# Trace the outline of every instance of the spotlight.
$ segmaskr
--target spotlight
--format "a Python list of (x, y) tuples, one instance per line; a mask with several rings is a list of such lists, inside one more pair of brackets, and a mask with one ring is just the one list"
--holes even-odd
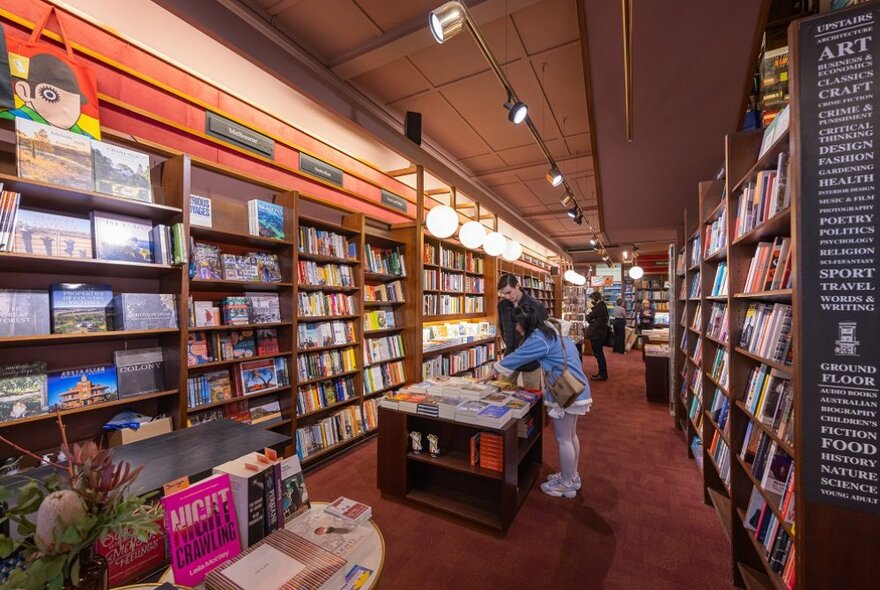
[(574, 198), (571, 192), (567, 191), (562, 197), (560, 201), (563, 207), (569, 208), (574, 202)]
[(591, 247), (595, 248), (597, 245), (597, 239), (594, 237), (588, 241)]
[(560, 185), (563, 181), (563, 176), (561, 172), (558, 167), (554, 164), (547, 173), (546, 177), (548, 181), (551, 185), (555, 187)]
[(456, 1), (451, 1), (444, 4), (430, 13), (429, 18), (429, 23), (430, 29), (436, 41), (441, 44), (455, 36), (463, 30), (465, 23), (465, 10), (461, 3)]
[(510, 100), (504, 105), (508, 110), (508, 118), (511, 123), (518, 125), (526, 119), (528, 112), (528, 108), (526, 104), (520, 101), (514, 102)]
[(629, 254), (627, 250), (625, 250), (622, 252), (622, 256), (623, 260), (627, 260), (629, 256)]
[(573, 219), (577, 218), (581, 213), (579, 207), (575, 205), (567, 211), (568, 216)]

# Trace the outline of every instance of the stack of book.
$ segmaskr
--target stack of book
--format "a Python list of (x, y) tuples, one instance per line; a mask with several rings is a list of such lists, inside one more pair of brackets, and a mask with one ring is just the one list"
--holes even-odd
[(298, 245), (300, 253), (344, 259), (357, 260), (357, 244), (346, 236), (327, 231), (301, 225), (299, 229), (299, 240)]
[(257, 199), (253, 199), (248, 202), (249, 232), (251, 235), (280, 240), (285, 239), (284, 220), (284, 208), (280, 205)]
[(368, 272), (400, 276), (406, 276), (405, 261), (403, 255), (398, 247), (382, 249), (370, 244), (366, 244), (365, 249), (365, 255)]
[(791, 194), (791, 184), (788, 180), (789, 168), (789, 154), (783, 151), (779, 156), (776, 170), (760, 171), (754, 183), (747, 184), (739, 197), (735, 228), (735, 238), (745, 234), (790, 206)]
[(780, 289), (791, 289), (792, 274), (791, 261), (791, 241), (789, 237), (776, 237), (773, 242), (759, 242), (751, 262), (746, 280), (742, 291), (748, 293)]
[(405, 300), (403, 286), (400, 281), (395, 281), (377, 285), (364, 285), (364, 297), (365, 301), (385, 302), (401, 302)]

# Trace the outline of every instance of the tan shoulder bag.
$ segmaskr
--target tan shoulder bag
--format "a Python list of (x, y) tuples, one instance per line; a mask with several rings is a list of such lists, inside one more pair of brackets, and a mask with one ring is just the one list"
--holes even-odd
[(551, 373), (544, 371), (544, 375), (548, 391), (553, 397), (556, 403), (562, 408), (568, 408), (582, 394), (587, 385), (577, 377), (568, 369), (567, 352), (561, 328), (558, 323), (550, 321), (551, 325), (553, 325), (559, 335), (563, 359), (563, 370), (559, 375), (554, 377)]

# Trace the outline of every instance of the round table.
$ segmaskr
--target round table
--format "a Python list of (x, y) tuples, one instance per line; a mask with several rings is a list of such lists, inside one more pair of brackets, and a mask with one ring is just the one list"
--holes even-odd
[[(371, 518), (368, 522), (360, 526), (368, 526), (372, 529), (371, 533), (364, 542), (366, 549), (362, 551), (357, 562), (349, 561), (346, 566), (346, 571), (357, 564), (374, 571), (360, 590), (372, 590), (378, 585), (384, 564), (385, 552), (385, 544), (384, 539), (379, 528)], [(164, 582), (174, 583), (173, 573), (170, 566), (156, 584), (145, 584), (122, 587), (126, 590), (154, 590)], [(312, 502), (310, 511), (318, 510), (323, 511), (328, 502)], [(326, 583), (318, 590), (338, 590), (338, 588), (329, 588)], [(182, 590), (190, 590), (186, 587), (177, 586)]]

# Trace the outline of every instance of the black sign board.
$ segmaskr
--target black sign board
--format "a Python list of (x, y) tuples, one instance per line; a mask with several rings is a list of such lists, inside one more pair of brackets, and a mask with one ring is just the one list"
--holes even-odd
[(385, 205), (405, 213), (408, 211), (407, 202), (404, 198), (400, 196), (383, 189), (381, 189), (381, 202)]
[(299, 166), (301, 171), (320, 179), (334, 184), (339, 186), (343, 186), (343, 171), (318, 159), (301, 152)]
[(880, 390), (880, 328), (877, 305), (878, 291), (877, 236), (880, 211), (876, 169), (878, 116), (877, 92), (880, 7), (876, 3), (804, 21), (798, 29), (798, 70), (801, 190), (797, 228), (797, 256), (800, 262), (801, 398), (801, 486), (796, 492), (809, 501), (880, 513)]
[(274, 140), (242, 125), (210, 111), (206, 111), (206, 134), (212, 136), (237, 146), (267, 157), (274, 159)]

